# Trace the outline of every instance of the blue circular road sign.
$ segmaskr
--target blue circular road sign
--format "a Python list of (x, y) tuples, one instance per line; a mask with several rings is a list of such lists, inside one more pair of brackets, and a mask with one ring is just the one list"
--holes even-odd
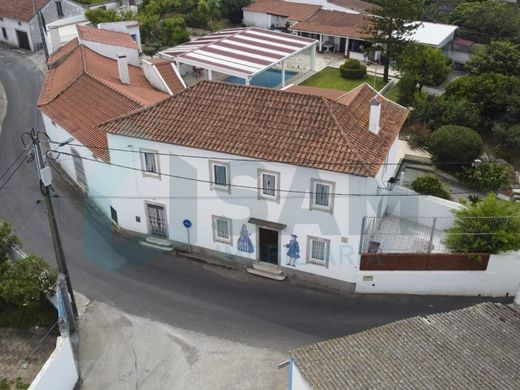
[(192, 222), (188, 219), (185, 219), (183, 222), (184, 227), (189, 228), (192, 226)]

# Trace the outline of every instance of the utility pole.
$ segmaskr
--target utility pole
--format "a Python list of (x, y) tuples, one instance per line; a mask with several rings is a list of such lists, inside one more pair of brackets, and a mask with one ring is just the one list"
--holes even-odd
[(30, 133), (23, 133), (26, 134), (30, 134), (33, 145), (34, 161), (35, 159), (38, 174), (40, 181), (40, 190), (44, 196), (51, 233), (55, 255), (59, 272), (65, 276), (67, 288), (70, 295), (74, 316), (78, 319), (78, 311), (72, 287), (69, 273), (58, 228), (56, 217), (54, 211), (51, 194), (50, 195), (51, 188), (52, 176), (50, 167), (46, 167), (41, 148), (39, 137), (40, 132), (36, 132), (34, 128), (33, 128)]

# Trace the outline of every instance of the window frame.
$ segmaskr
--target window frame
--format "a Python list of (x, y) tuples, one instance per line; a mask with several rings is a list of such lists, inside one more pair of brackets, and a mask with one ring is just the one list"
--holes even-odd
[[(335, 182), (325, 180), (317, 179), (311, 179), (310, 203), (310, 210), (318, 210), (333, 213), (334, 207), (334, 200), (335, 186)], [(325, 206), (315, 203), (316, 189), (317, 184), (326, 185), (330, 187), (329, 198), (329, 206)]]
[[(321, 266), (328, 268), (329, 264), (331, 247), (330, 246), (330, 240), (314, 236), (307, 236), (307, 247), (306, 262), (309, 264), (313, 264)], [(312, 241), (322, 242), (325, 246), (325, 259), (323, 260), (317, 259), (312, 257)]]
[(62, 2), (60, 1), (55, 1), (56, 7), (58, 18), (63, 18), (64, 16)]
[[(160, 180), (161, 174), (160, 165), (159, 161), (160, 161), (158, 153), (160, 153), (156, 150), (153, 150), (144, 148), (140, 148), (139, 150), (141, 162), (141, 165), (143, 177), (148, 177), (159, 178)], [(157, 171), (158, 172), (152, 172), (147, 170), (146, 159), (146, 154), (152, 154), (154, 157), (155, 167)]]
[[(229, 218), (221, 216), (212, 215), (212, 220), (213, 240), (214, 242), (227, 244), (231, 246), (233, 245), (233, 243), (232, 220)], [(219, 220), (224, 221), (227, 223), (228, 229), (228, 236), (230, 236), (226, 239), (218, 236), (217, 221)]]
[[(226, 192), (231, 193), (231, 179), (230, 166), (229, 162), (224, 162), (216, 160), (209, 160), (209, 165), (210, 189), (213, 190), (225, 191)], [(225, 167), (226, 173), (226, 185), (220, 185), (216, 184), (215, 171), (215, 166), (221, 166)]]
[[(258, 168), (258, 180), (257, 178), (258, 185), (258, 199), (264, 199), (272, 201), (279, 203), (280, 197), (280, 172)], [(264, 189), (263, 184), (263, 178), (264, 174), (270, 175), (275, 177), (275, 182), (274, 195), (272, 196), (264, 193), (263, 190)]]
[(3, 26), (1, 27), (2, 31), (2, 35), (4, 40), (9, 40), (7, 32), (7, 29)]

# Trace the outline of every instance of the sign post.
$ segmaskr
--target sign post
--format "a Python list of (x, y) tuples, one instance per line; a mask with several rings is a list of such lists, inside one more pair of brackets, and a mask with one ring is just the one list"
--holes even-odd
[(183, 222), (183, 224), (187, 231), (188, 249), (188, 253), (191, 254), (190, 234), (190, 229), (192, 225), (192, 223), (189, 219), (185, 219)]

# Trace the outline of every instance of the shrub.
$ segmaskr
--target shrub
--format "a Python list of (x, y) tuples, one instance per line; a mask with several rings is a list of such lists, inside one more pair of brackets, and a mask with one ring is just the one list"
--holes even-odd
[(425, 147), (427, 144), (432, 132), (428, 127), (421, 123), (415, 123), (411, 122), (406, 126), (405, 130), (408, 134), (408, 139), (409, 143), (412, 148)]
[(446, 169), (451, 171), (460, 169), (460, 164), (449, 164), (456, 162), (464, 164), (468, 164), (481, 155), (483, 145), (483, 141), (480, 135), (475, 131), (469, 128), (460, 126), (443, 126), (432, 133), (428, 142), (428, 148), (432, 154), (434, 164), (441, 165)]
[(12, 233), (11, 224), (4, 222), (0, 222), (0, 272), (1, 270), (1, 264), (8, 260), (8, 249), (13, 246), (21, 244), (19, 238)]
[(340, 71), (343, 78), (350, 79), (360, 79), (366, 76), (366, 66), (362, 65), (358, 60), (354, 59), (349, 59), (344, 62), (340, 67)]
[(414, 96), (416, 89), (416, 80), (412, 75), (408, 73), (404, 73), (399, 81), (397, 85), (398, 91), (398, 103), (404, 106), (408, 106), (412, 104), (414, 100)]
[(435, 196), (441, 198), (448, 199), (452, 199), (448, 191), (446, 186), (435, 176), (431, 175), (419, 177), (412, 183), (413, 190), (421, 194)]
[(463, 181), (468, 185), (478, 190), (485, 191), (496, 191), (511, 184), (512, 170), (510, 166), (506, 164), (502, 164), (495, 162), (481, 163), (478, 167), (464, 170)]
[(0, 297), (10, 304), (16, 306), (24, 308), (32, 308), (40, 304), (45, 298), (46, 294), (53, 294), (57, 275), (41, 258), (34, 256), (29, 257), (12, 262), (7, 262), (3, 273), (0, 277)]
[(495, 134), (502, 145), (515, 149), (520, 149), (520, 125), (513, 125), (508, 127), (506, 124), (496, 124), (491, 131)]
[(470, 253), (498, 253), (504, 251), (520, 249), (520, 204), (516, 202), (498, 200), (494, 194), (489, 194), (486, 198), (475, 204), (469, 205), (463, 209), (456, 212), (454, 226), (446, 231), (448, 234), (445, 243), (452, 251)]

